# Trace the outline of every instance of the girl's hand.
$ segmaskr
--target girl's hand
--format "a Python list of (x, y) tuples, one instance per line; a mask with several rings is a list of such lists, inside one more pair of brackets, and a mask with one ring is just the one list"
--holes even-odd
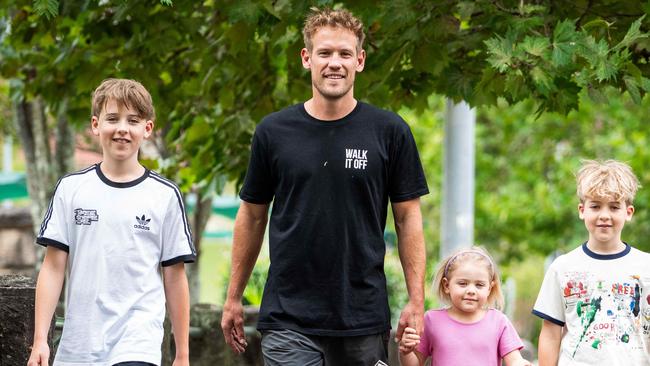
[(399, 349), (400, 353), (405, 354), (411, 353), (417, 346), (420, 342), (420, 337), (417, 332), (414, 328), (406, 327), (399, 343)]

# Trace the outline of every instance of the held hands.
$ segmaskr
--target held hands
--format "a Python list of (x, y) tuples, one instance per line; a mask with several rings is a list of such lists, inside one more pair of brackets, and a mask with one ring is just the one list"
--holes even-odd
[(227, 299), (224, 305), (222, 318), (221, 322), (221, 326), (225, 340), (228, 345), (235, 353), (240, 354), (244, 352), (247, 345), (246, 339), (245, 337), (243, 323), (244, 325), (243, 307), (241, 301), (238, 301)]
[(36, 343), (32, 346), (32, 350), (28, 361), (27, 366), (49, 366), (49, 359), (50, 351), (49, 347), (47, 343)]
[(400, 342), (400, 341), (405, 330), (405, 328), (409, 327), (415, 329), (416, 334), (421, 334), (424, 328), (423, 321), (423, 304), (417, 305), (410, 301), (408, 302), (402, 310), (398, 324), (395, 337), (395, 342)]
[(407, 354), (413, 352), (417, 346), (420, 342), (420, 337), (417, 333), (416, 329), (409, 327), (405, 328), (402, 336), (399, 342), (399, 350), (401, 354)]

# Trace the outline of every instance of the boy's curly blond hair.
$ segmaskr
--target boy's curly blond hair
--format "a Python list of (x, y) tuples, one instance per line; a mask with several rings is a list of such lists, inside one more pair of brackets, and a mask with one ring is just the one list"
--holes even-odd
[(577, 194), (581, 203), (590, 198), (611, 198), (616, 201), (623, 201), (628, 205), (632, 204), (640, 184), (636, 176), (629, 165), (619, 161), (613, 160), (600, 161), (592, 160), (585, 160), (576, 175), (577, 185)]

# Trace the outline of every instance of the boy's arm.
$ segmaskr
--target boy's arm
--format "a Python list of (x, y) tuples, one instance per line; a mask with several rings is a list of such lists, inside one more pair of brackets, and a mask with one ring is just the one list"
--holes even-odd
[(426, 261), (426, 254), (425, 249), (419, 198), (406, 201), (392, 203), (392, 207), (398, 240), (398, 247), (400, 260), (404, 272), (407, 289), (409, 297), (409, 301), (403, 309), (400, 316), (396, 333), (396, 341), (400, 340), (406, 326), (416, 329), (418, 334), (422, 334), (423, 329), (424, 297), (424, 281)]
[(65, 276), (68, 254), (69, 253), (51, 246), (47, 246), (46, 254), (38, 276), (35, 298), (35, 320), (34, 337), (32, 349), (27, 366), (33, 366), (48, 365), (50, 352), (47, 340), (49, 330), (52, 319), (62, 288)]
[(539, 366), (557, 366), (559, 355), (563, 327), (544, 319), (539, 338), (538, 351)]
[(173, 366), (189, 365), (189, 288), (183, 262), (169, 266), (163, 267), (163, 276), (165, 295), (175, 343), (175, 358)]
[(244, 321), (243, 314), (242, 298), (245, 287), (253, 269), (260, 251), (267, 222), (267, 216), (269, 204), (253, 204), (242, 200), (234, 225), (230, 279), (226, 299), (224, 304), (221, 325), (225, 340), (234, 352), (239, 353), (244, 352), (246, 345), (243, 325)]

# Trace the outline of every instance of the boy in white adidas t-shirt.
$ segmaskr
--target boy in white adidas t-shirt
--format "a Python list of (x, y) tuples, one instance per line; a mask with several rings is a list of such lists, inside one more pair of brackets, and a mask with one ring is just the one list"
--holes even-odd
[(578, 208), (580, 217), (584, 222), (589, 234), (588, 241), (579, 247), (557, 258), (547, 271), (532, 313), (544, 319), (539, 339), (539, 366), (592, 366), (596, 365), (619, 366), (650, 366), (650, 355), (648, 348), (650, 341), (650, 255), (634, 248), (621, 240), (621, 232), (626, 222), (631, 220), (634, 210), (632, 203), (638, 187), (638, 180), (628, 165), (612, 160), (602, 162), (586, 161), (577, 174), (577, 192), (580, 202)]
[(166, 299), (174, 335), (176, 350), (174, 366), (189, 365), (189, 293), (184, 263), (193, 262), (196, 258), (180, 192), (175, 184), (142, 166), (137, 159), (140, 144), (153, 133), (155, 114), (150, 94), (139, 82), (122, 79), (107, 79), (93, 92), (91, 128), (102, 146), (103, 162), (62, 177), (57, 184), (36, 241), (48, 249), (37, 281), (34, 342), (28, 366), (47, 365), (50, 352), (47, 342), (48, 329), (67, 273), (66, 311), (63, 332), (54, 361), (54, 366), (160, 365)]

